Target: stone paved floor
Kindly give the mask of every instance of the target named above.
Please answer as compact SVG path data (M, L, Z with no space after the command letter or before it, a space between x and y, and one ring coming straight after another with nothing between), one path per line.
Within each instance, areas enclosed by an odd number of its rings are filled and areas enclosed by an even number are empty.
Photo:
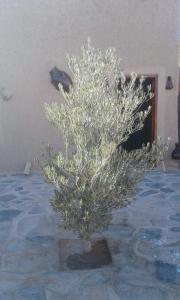
M58 271L59 266L57 242L60 238L73 238L72 233L66 232L61 228L56 227L60 222L47 201L52 194L52 188L44 183L40 175L34 174L27 177L20 175L0 175L0 300L106 300L180 300L180 170L165 173L154 171L147 175L144 181L139 187L136 199L129 207L114 212L112 225L102 235L107 237L113 256L113 265L101 269L80 271Z

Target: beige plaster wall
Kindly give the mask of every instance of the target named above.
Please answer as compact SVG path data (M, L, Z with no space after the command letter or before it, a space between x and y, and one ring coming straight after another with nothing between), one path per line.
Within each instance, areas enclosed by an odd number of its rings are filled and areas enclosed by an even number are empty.
M177 141L177 91L178 57L178 0L0 0L0 85L13 95L12 99L7 102L0 100L0 171L9 170L22 170L26 161L33 161L39 154L43 142L49 142L53 144L62 146L61 138L54 129L50 127L44 115L43 108L44 102L61 101L58 93L49 82L49 70L55 65L62 69L66 69L65 58L66 53L78 53L82 43L90 36L95 46L104 48L112 46L117 48L119 55L123 58L122 67L125 72L134 71L150 74L158 74L158 134L164 137L171 136L172 140L171 150L175 141ZM164 88L166 75L171 75L174 82L174 89L168 92Z

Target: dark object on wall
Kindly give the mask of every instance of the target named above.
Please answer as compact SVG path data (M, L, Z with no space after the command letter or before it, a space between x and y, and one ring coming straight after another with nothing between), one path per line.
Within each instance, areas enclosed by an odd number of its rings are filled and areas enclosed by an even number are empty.
M58 91L59 89L59 84L61 84L63 88L64 92L69 92L69 86L73 84L71 79L69 75L64 71L60 70L56 67L55 67L48 73L50 73L51 81L51 82Z
M168 76L166 82L165 90L166 88L166 90L170 90L173 89L172 77L170 76Z

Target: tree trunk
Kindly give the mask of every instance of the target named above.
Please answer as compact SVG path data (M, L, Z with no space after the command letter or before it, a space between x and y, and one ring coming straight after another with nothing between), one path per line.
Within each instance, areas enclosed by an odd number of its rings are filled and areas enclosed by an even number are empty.
M86 254L86 252L90 252L92 249L92 242L89 240L83 240L83 250Z

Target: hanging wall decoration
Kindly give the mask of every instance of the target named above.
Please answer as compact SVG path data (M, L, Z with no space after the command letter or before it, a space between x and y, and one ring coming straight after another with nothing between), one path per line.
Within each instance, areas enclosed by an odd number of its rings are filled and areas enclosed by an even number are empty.
M55 66L49 73L50 73L51 81L51 82L58 91L59 89L59 84L61 84L63 88L64 92L69 92L69 88L71 84L72 86L72 81L69 75L64 71L60 70Z

